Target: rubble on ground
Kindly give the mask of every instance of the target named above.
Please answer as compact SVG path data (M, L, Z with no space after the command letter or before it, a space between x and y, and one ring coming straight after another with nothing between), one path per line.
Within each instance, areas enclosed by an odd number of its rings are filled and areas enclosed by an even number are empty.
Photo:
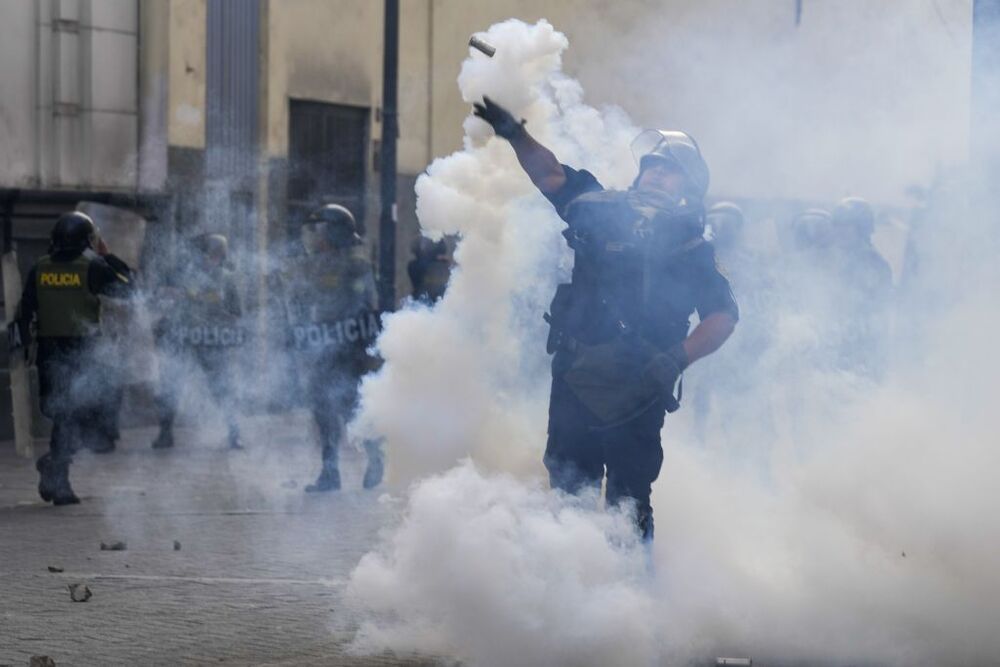
M93 595L89 587L81 583L74 583L68 585L71 596L72 602L87 602Z

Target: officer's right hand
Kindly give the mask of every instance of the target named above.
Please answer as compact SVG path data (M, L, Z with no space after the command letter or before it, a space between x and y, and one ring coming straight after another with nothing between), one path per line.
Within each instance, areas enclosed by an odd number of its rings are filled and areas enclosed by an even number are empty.
M679 355L671 351L654 355L645 368L644 373L647 379L653 383L663 398L666 410L672 413L680 407L679 401L674 397L674 388L684 368L686 360L679 358Z
M656 384L663 392L672 394L674 386L680 376L681 370L670 355L661 353L654 356L647 365L645 372L648 378Z
M525 120L518 121L509 111L494 102L484 95L482 104L474 103L474 115L488 123L494 130L497 136L510 140L525 132L524 128Z

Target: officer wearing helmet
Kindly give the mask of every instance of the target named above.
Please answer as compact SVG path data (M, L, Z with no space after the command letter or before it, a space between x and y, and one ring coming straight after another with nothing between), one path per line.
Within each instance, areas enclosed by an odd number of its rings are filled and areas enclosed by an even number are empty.
M733 202L723 201L713 204L706 212L706 227L720 263L734 290L740 295L740 326L722 353L707 359L689 374L688 379L696 435L706 441L710 423L724 430L745 427L748 422L760 427L764 434L770 434L771 427L767 419L768 410L762 408L752 386L759 374L757 366L770 342L775 291L769 262L763 261L751 248L746 237L746 218L740 206ZM742 419L751 415L753 419Z
M411 244L411 250L413 257L406 267L412 286L412 295L415 300L431 305L443 297L451 274L452 264L449 246L445 239L434 241L421 235Z
M842 313L843 332L840 338L839 358L845 368L874 379L881 378L885 368L887 353L890 313L893 285L891 268L872 243L875 226L875 213L870 203L860 197L849 197L840 201L830 214L833 233L832 252L839 288L838 310Z
M96 442L108 437L99 426L104 399L94 387L103 386L102 368L93 353L100 330L101 304L99 297L126 298L132 290L131 270L122 260L110 253L91 217L76 211L60 215L53 229L48 253L40 258L29 272L11 332L16 346L31 341L32 331L37 342L36 361L39 373L39 392L42 413L53 421L48 453L35 463L40 476L38 491L42 499L58 505L74 504L80 502L69 483L69 468L74 451L83 445L106 450L110 443Z
M208 233L198 235L188 240L188 250L177 270L155 291L164 314L153 329L160 352L160 389L157 399L160 431L151 446L156 449L170 448L175 445L174 426L180 396L189 367L194 365L202 371L213 398L224 414L228 432L229 449L242 449L237 390L233 380L234 354L247 343L247 332L241 321L243 310L235 278L228 265L228 239L222 234Z
M572 282L559 286L547 316L550 326L548 349L553 355L548 437L544 460L553 487L573 493L589 488L598 490L607 471L607 502L634 501L638 529L644 539L652 540L651 486L659 474L663 456L660 434L665 412L679 408L679 376L693 362L717 350L733 332L739 313L727 279L717 268L712 244L704 239L704 199L709 183L709 170L693 137L682 132L653 130L642 133L633 144L640 170L628 191L606 190L591 173L561 164L554 154L535 140L511 113L486 97L474 112L510 143L523 169L568 225L563 234L575 255ZM690 332L689 317L697 311L701 322Z
M803 256L809 261L827 256L833 243L833 226L830 213L824 209L814 208L809 208L795 215L791 224L791 246L793 251Z
M301 236L306 256L281 278L288 321L289 340L317 428L321 446L321 470L316 482L305 487L307 492L325 492L340 489L339 450L357 401L359 379L379 363L368 351L379 330L374 273L352 213L342 205L328 204L314 210L301 226ZM381 482L383 474L382 452L378 441L365 441L363 445L367 455L367 465L363 480L363 488L373 488Z
M745 217L742 210L737 204L723 200L711 206L706 213L706 223L711 234L711 239L717 251L721 256L729 252L740 252L744 247L744 237Z

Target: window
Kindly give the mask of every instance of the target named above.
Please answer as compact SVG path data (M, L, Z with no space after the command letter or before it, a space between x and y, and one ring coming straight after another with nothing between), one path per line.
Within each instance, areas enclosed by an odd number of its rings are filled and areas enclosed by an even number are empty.
M363 226L365 202L365 180L368 139L369 109L365 108L291 99L289 121L288 219L292 227L297 227L314 208L327 203L336 203L346 206L355 216L359 224Z

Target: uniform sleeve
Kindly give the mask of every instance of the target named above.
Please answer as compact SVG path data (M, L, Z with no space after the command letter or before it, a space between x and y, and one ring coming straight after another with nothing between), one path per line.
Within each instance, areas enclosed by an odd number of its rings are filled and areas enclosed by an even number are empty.
M728 314L738 321L739 309L731 288L730 282L721 269L716 258L714 247L708 242L704 242L692 251L697 288L696 297L696 309L701 320L713 314L720 313Z
M374 309L377 307L377 287L375 281L374 272L372 269L371 264L366 262L364 269L360 277L363 285L363 301L367 308Z
M114 298L125 298L133 291L132 271L124 261L114 255L108 254L91 262L88 271L88 281L91 292Z
M562 165L566 176L566 181L557 191L550 193L543 193L555 208L558 214L565 220L566 209L571 202L579 196L589 192L601 191L605 189L598 180L588 171L574 169L566 165Z

